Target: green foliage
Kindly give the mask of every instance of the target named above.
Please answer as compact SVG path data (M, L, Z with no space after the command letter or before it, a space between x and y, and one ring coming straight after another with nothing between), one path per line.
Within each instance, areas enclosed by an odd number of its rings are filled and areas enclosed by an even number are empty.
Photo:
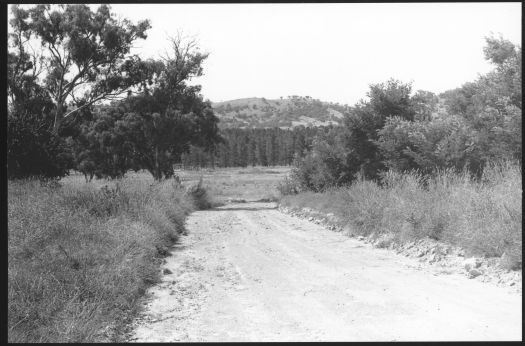
M139 82L141 77L136 68L139 59L129 57L129 50L136 39L144 38L149 25L147 20L134 25L127 19L117 20L108 5L102 5L94 13L88 5L37 5L25 10L16 5L11 6L13 17L10 21L12 32L9 36L8 75L8 173L10 177L38 176L48 178L64 176L75 165L92 177L95 170L94 157L107 161L107 157L101 158L101 143L97 154L87 155L96 145L88 140L88 132L79 129L84 116L89 123L90 108L93 103L118 94ZM98 176L123 176L118 169L108 170L108 164L103 164ZM30 48L30 40L36 40L43 44L39 54ZM79 149L79 143L89 143L90 147ZM114 152L118 146L116 142L109 146ZM109 129L107 125L104 129L107 138ZM85 95L78 95L80 89Z
M301 126L290 129L270 128L266 129L260 128L249 129L227 128L220 132L224 140L218 144L213 152L206 151L196 146L191 146L189 152L182 154L182 163L186 169L201 167L235 167L289 165L293 162L294 155L302 156L311 146L316 135L330 130L330 127L312 127L306 128Z
M56 5L40 4L26 10L14 5L12 9L13 17L10 22L14 32L9 35L13 44L26 54L27 50L23 48L29 45L29 38L39 40L42 45L42 55L32 54L33 65L39 64L47 72L39 83L49 94L54 104L54 131L58 132L64 119L73 113L98 101L118 95L139 82L132 66L136 60L129 57L130 48L136 40L146 38L146 30L150 28L149 21L144 21L134 24L126 19L118 20L107 5L102 5L94 12L87 4ZM67 111L68 101L73 106L73 110ZM84 95L77 95L81 89Z
M181 155L189 150L191 145L197 146L207 151L213 151L217 142L221 141L218 131L216 118L209 102L204 100L199 93L201 86L190 86L186 83L192 78L202 74L201 64L207 55L199 52L195 49L193 41L185 42L180 38L172 39L173 56L158 61L150 60L142 63L143 83L140 87L140 93L108 106L95 108L92 115L84 117L85 121L79 123L80 131L70 141L75 153L75 161L77 169L86 175L86 181L94 176L116 178L121 177L129 170L147 169L156 180L173 177L173 165L181 160Z
M348 175L348 171L344 165L345 152L341 143L340 129L335 128L326 133L319 133L313 141L311 150L303 157L296 155L294 162L294 166L291 173L290 178L297 185L297 190L302 191L308 190L317 191L322 191L329 188L351 182L352 177Z
M310 152L304 159L296 161L296 166L293 177L303 189L310 189L318 191L334 186L350 183L359 174L367 178L377 178L379 173L384 169L383 159L376 143L378 132L383 126L387 118L397 116L412 120L416 114L410 99L411 86L395 80L389 80L386 84L370 85L369 101L362 101L351 108L345 117L343 130L334 130L325 137L318 137Z
M383 127L388 118L396 116L410 121L414 119L416 113L410 97L411 85L402 83L396 80L389 80L388 83L372 85L368 94L370 102L362 101L353 107L345 119L345 131L343 135L343 145L345 149L344 163L348 176L354 177L358 174L368 179L377 179L379 173L385 169L382 156L376 142L379 137L378 131Z
M120 123L133 143L133 156L137 167L147 169L156 180L172 177L173 173L173 165L180 161L182 153L189 151L191 144L201 147L211 152L217 143L221 141L217 125L218 120L214 114L209 101L204 101L200 93L200 86L191 86L186 84L189 80L202 74L202 63L207 56L196 49L194 41L184 42L180 36L171 40L172 46L172 56L166 57L163 61L151 62L156 68L152 70L151 81L145 90L139 95L130 97L123 102L126 109L126 118Z
M45 121L40 119L23 114L16 114L8 113L7 126L7 158L8 178L23 178L32 176L36 176L45 179L66 176L71 165L69 151L60 137L51 131Z
M417 171L427 175L449 168L459 171L465 169L480 178L487 163L497 160L521 160L522 151L521 124L521 48L501 38L487 38L487 45L484 51L487 59L495 64L495 69L472 83L467 83L460 88L448 91L441 95L442 101L433 93L420 90L411 96L411 85L394 80L381 84L371 85L367 101L360 101L345 114L345 122L342 132L332 134L334 138L319 137L309 153L302 159L296 161L293 177L303 189L321 191L332 186L347 184L359 176L377 181L389 169L400 171ZM442 104L446 111L441 111Z
M42 178L52 178L65 176L71 166L68 151L61 137L53 131L53 114L54 104L44 89L38 85L37 80L38 71L30 57L19 43L22 37L18 37L15 41L17 50L8 53L8 98L9 104L7 118L7 169L9 178L22 178L30 176L38 176Z
M73 151L74 160L76 169L84 174L87 180L91 180L95 176L98 178L122 178L129 169L139 169L135 162L134 139L126 125L130 120L123 107L111 106L99 107L96 113L92 114L81 123L79 133L73 138L68 138L68 142Z
M401 171L417 170L425 174L430 174L439 169L452 168L459 170L466 168L477 174L481 174L483 163L482 153L476 148L475 137L464 118L450 116L449 117L433 119L429 121L410 122L399 118L391 118L379 132L380 138L377 142L380 150L385 158L385 165L390 169Z
M467 83L460 88L449 91L441 95L445 99L444 103L449 114L443 114L439 117L421 118L414 122L400 119L389 119L378 133L380 138L377 142L385 159L385 163L388 168L404 171L414 169L430 174L437 169L452 168L459 170L466 168L480 177L487 162L499 159L521 160L521 48L517 48L511 42L501 39L487 38L487 45L484 50L486 58L496 65L496 69L472 83Z
M419 90L412 96L411 101L412 107L415 113L415 120L421 120L419 121L428 120L432 119L432 114L437 111L437 107L439 100L438 96L431 92L422 90Z

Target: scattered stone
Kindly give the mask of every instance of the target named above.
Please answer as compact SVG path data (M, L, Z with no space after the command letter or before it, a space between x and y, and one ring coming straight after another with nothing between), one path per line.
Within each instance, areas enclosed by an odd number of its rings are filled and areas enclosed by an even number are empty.
M439 260L439 256L434 252L434 254L431 250L431 254L428 259L428 262L431 263L437 262Z
M377 232L382 235L374 234L366 236L354 234L349 224L342 225L342 220L338 219L334 213L323 213L315 212L310 208L297 209L280 206L279 210L290 215L322 225L328 230L340 232L346 236L368 243L377 248L387 248L406 257L415 257L428 265L439 266L446 269L450 273L463 273L470 279L477 278L485 281L507 286L512 286L521 290L521 271L519 274L514 270L521 269L521 262L514 264L519 261L505 254L501 257L490 258L486 259L470 257L466 259L465 250L459 247L426 238L397 243L392 240L382 239L388 232L382 229Z
M374 246L378 248L386 248L391 247L393 243L394 235L390 233L386 233L381 235L380 235L376 241L374 242Z
M522 262L516 258L514 258L505 252L504 252L499 261L499 266L503 269L512 270L516 270L521 269L522 265Z
M482 274L479 270L476 269L472 269L468 271L468 277L471 279L477 277Z
M466 271L470 271L472 269L478 268L482 265L480 264L482 263L480 259L472 257L473 258L469 258L463 261L463 266Z

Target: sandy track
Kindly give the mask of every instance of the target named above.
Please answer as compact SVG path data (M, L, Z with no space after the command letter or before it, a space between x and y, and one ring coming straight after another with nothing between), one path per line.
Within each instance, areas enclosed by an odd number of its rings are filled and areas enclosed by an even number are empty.
M388 250L372 248L368 245L309 222L280 213L272 203L248 203L228 205L214 210L194 212L187 221L189 235L182 238L165 265L173 273L164 276L162 283L150 289L144 315L136 321L129 341L150 342L189 341L354 341L427 340L521 340L522 296L504 289L471 280L457 274L441 275L416 269L416 262Z

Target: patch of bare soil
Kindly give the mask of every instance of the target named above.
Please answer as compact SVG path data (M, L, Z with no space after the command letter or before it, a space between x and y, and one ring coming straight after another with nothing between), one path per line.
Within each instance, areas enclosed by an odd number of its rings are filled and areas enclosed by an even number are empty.
M331 231L321 225L278 212L275 203L248 202L223 206L215 209L195 212L187 221L188 234L173 250L162 270L166 270L161 283L150 290L145 302L144 312L135 322L128 340L138 342L207 341L323 341L456 340L521 340L521 295L453 272L443 276L418 268L419 262L386 249L377 249L371 244Z

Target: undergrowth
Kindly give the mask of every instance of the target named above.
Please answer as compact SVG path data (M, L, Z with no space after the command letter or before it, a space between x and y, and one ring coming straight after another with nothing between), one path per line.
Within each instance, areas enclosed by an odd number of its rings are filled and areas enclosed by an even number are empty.
M89 184L70 186L41 184L36 180L8 181L8 338L10 342L88 342L101 340L101 331L106 325L124 323L137 309L138 298L144 294L146 288L159 280L159 267L162 257L168 253L168 246L176 241L183 228L185 218L193 209L205 206L205 195L200 188L199 205L173 180L151 184L147 182L129 182L124 179L117 182L116 187L104 187L99 189Z
M473 179L468 172L456 173L450 170L441 171L432 177L427 177L414 173L387 172L383 177L381 185L372 181L358 180L349 187L331 189L321 193L305 192L283 196L281 203L285 206L299 208L307 207L338 216L357 235L379 235L393 233L392 241L401 243L427 237L463 247L469 254L490 257L502 256L505 252L508 262L508 269L521 269L522 257L522 185L521 166L515 163L505 162L488 166L480 179Z

